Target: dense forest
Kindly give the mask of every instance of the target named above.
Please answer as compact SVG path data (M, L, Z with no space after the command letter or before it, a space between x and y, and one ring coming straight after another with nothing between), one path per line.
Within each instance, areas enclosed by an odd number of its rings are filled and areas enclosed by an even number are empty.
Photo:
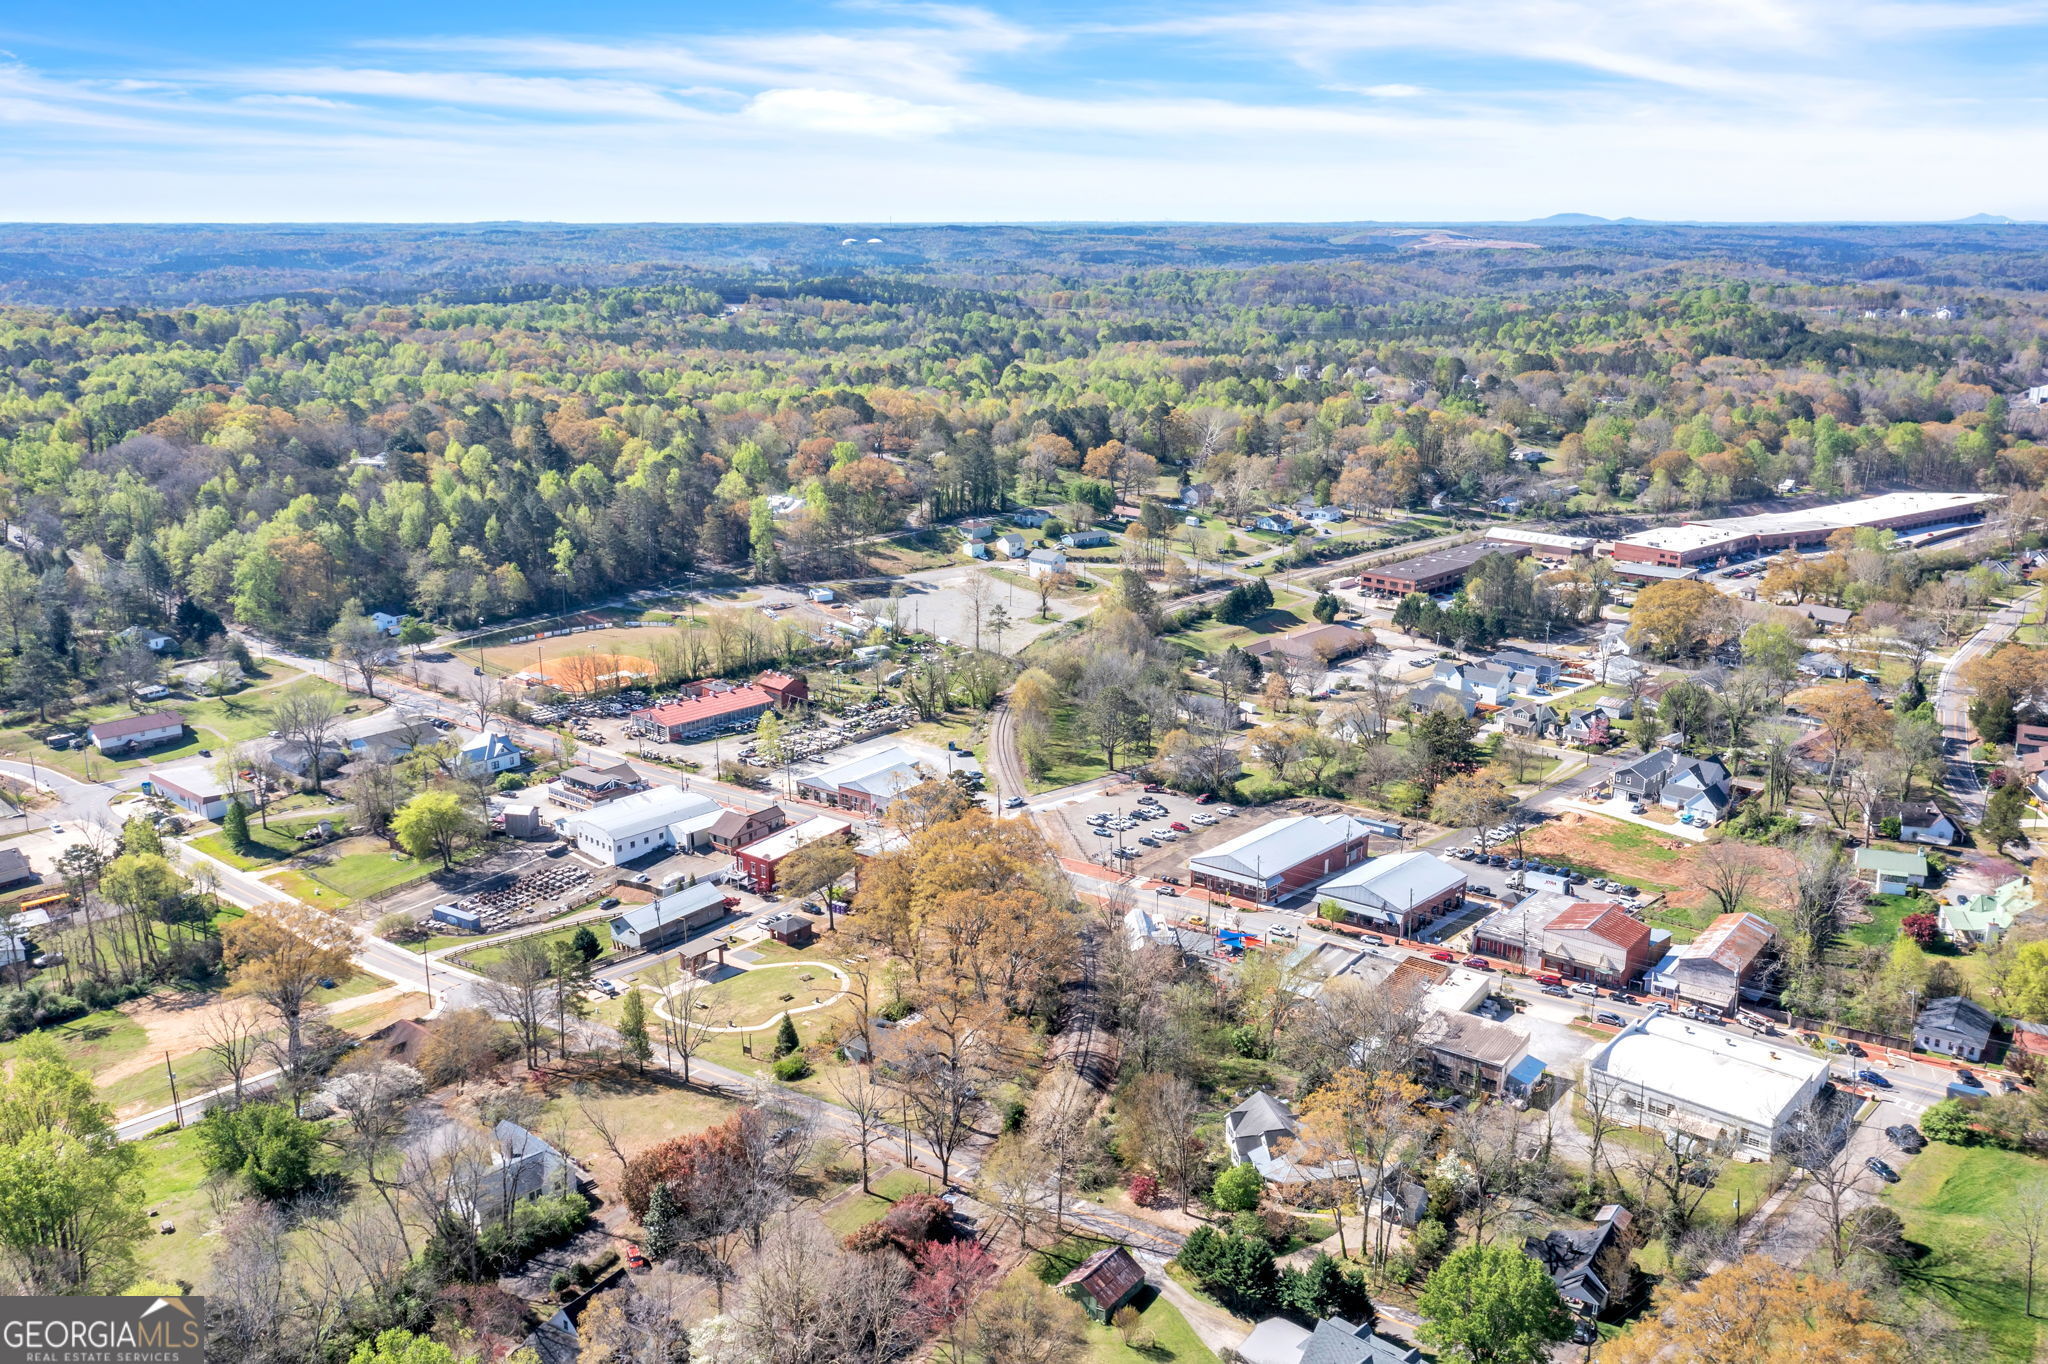
M2011 399L2044 379L2042 282L2048 230L2023 227L1730 229L1604 226L1427 233L1392 228L922 228L893 231L873 261L818 228L12 228L1 239L0 323L0 510L35 582L0 592L0 610L18 620L25 593L96 626L169 621L181 606L291 638L324 633L351 601L465 626L699 571L796 578L852 571L865 544L920 524L1034 498L1101 506L1167 478L1210 485L1226 513L1287 501L1399 507L1515 496L1528 513L1597 525L1764 500L1787 478L1829 494L1881 488L2037 485L2046 474L2039 409ZM1555 457L1538 469L1511 456L1531 443ZM1146 260L1096 260L1115 241Z

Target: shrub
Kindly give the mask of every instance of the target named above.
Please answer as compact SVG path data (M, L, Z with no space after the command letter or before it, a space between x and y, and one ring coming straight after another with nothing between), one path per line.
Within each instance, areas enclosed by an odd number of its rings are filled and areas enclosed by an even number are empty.
M800 1038L789 1012L785 1011L781 1018L777 1031L773 1054L776 1059L786 1057L797 1050L801 1045Z
M1257 1209L1263 1185L1263 1178L1255 1166L1247 1163L1233 1166L1216 1177L1210 1193L1210 1201L1219 1211L1230 1212L1251 1211Z
M1139 1173L1132 1176L1127 1185L1127 1192L1133 1203L1141 1207L1150 1207L1157 1201L1160 1191L1159 1181L1150 1174Z
M812 1074L812 1069L806 1057L802 1053L798 1052L777 1059L771 1065L771 1071L775 1078L784 1082L794 1082L806 1078Z
M1943 1099L1930 1106L1922 1116L1919 1127L1928 1140L1960 1145L1974 1144L1977 1135L1968 1109L1957 1099Z
M200 1142L206 1167L213 1173L241 1176L253 1193L268 1199L285 1198L305 1188L312 1180L320 1145L317 1125L296 1116L288 1106L271 1102L255 1102L232 1108L222 1106L209 1110L199 1124Z
M891 1244L890 1234L879 1218L854 1229L842 1238L842 1246L849 1251L865 1253L881 1249Z
M949 1238L951 1228L952 1208L944 1199L932 1194L912 1194L900 1200L880 1220L890 1240L908 1254L914 1254L918 1247L929 1241Z
M915 1005L909 1000L899 995L890 1000L879 1012L879 1016L888 1022L899 1022L908 1017L915 1011Z

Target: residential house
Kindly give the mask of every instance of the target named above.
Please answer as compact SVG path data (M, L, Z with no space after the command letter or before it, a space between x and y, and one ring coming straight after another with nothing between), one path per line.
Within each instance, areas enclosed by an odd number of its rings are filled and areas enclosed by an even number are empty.
M231 691L243 684L245 677L239 664L233 660L199 662L183 669L182 676L186 686L196 691L212 693Z
M1746 1037L1663 1014L1652 1014L1629 1024L1588 1060L1586 1074L1590 1092L1621 1121L1712 1142L1725 1142L1739 1159L1769 1160L1781 1140L1810 1110L1829 1079L1829 1057L1767 1038Z
M388 636L396 636L402 627L405 617L382 611L372 611L367 618L379 632Z
M548 788L549 799L554 803L572 809L587 810L647 789L648 784L628 761L620 760L606 767L581 765L565 770Z
M1806 617L1815 626L1818 633L1825 633L1830 629L1837 629L1847 626L1854 614L1845 608L1803 603L1787 608Z
M1472 697L1477 703L1493 706L1506 706L1515 695L1538 690L1538 685L1532 673L1496 668L1486 664L1460 664L1440 661L1435 672L1435 684Z
M1343 508L1334 506L1313 507L1303 512L1303 519L1311 523L1322 525L1338 524L1348 520L1348 514Z
M1176 693L1176 718L1180 723L1197 725L1210 730L1227 731L1242 727L1245 721L1240 702L1225 703L1222 697L1186 690Z
M1849 671L1848 665L1838 654L1817 651L1803 654L1797 662L1796 669L1801 675L1818 678L1835 679L1847 678Z
M1461 907L1468 880L1464 871L1424 850L1378 856L1326 882L1317 890L1318 901L1337 904L1347 921L1386 929L1408 938L1416 929Z
M1047 547L1032 550L1025 559L1028 574L1034 579L1041 578L1067 571L1067 560L1065 554L1059 550Z
M1555 683L1562 672L1562 667L1557 661L1520 650L1500 650L1495 652L1486 660L1491 666L1513 672L1525 672L1533 676L1538 685L1548 687Z
M1062 547L1069 550L1102 547L1113 544L1113 537L1105 531L1090 529L1070 533L1062 536L1059 541Z
M1414 711L1427 711L1449 706L1456 708L1469 717L1476 713L1477 699L1469 693L1433 682L1407 691L1405 699L1407 706Z
M1524 701L1502 710L1497 717L1505 733L1521 737L1546 739L1559 730L1560 724L1556 711L1550 706L1536 702Z
M710 882L700 882L628 910L609 922L614 949L627 952L658 951L678 944L723 918L731 905L723 887Z
M1225 1143L1232 1165L1252 1163L1263 1167L1283 1155L1283 1143L1292 1143L1297 1133L1297 1124L1282 1102L1264 1091L1256 1091L1225 1115L1223 1126Z
M1182 490L1178 499L1179 505L1189 510L1198 509L1214 499L1215 489L1212 483L1200 482L1191 484Z
M124 643L140 643L152 653L161 653L174 648L176 641L171 635L139 625L132 625L116 633L113 638Z
M1596 1319L1606 1311L1613 1294L1625 1281L1634 1244L1629 1210L1611 1203L1600 1208L1590 1229L1552 1229L1541 1237L1526 1237L1523 1250L1549 1272L1562 1298L1581 1318Z
M0 890L41 881L41 876L33 868L19 847L0 847ZM49 922L48 910L36 910L15 916L15 927L22 929L41 926ZM31 914L41 916L33 925L28 921Z
M455 736L456 751L451 766L457 775L472 778L494 775L515 770L525 762L525 755L508 733L495 729L480 731L459 731Z
M1938 913L1939 927L1946 937L1958 944L1992 945L2000 940L2019 916L2032 909L2034 902L2032 887L2025 877L2011 879L1987 893L1965 897L1940 907Z
M1304 529L1304 525L1288 512L1276 510L1257 516L1251 523L1253 529L1284 534L1295 534Z
M1924 854L1917 852L1903 852L1865 847L1856 850L1854 865L1860 878L1879 894L1906 894L1910 888L1925 886L1930 869Z
M1145 1273L1125 1247L1117 1245L1096 1252L1060 1281L1058 1287L1081 1305L1092 1319L1106 1324L1146 1286Z
M1753 913L1739 912L1720 915L1691 942L1671 950L1653 972L1650 985L1653 992L1723 1012L1736 1008L1742 999L1756 999L1762 994L1777 935L1775 925Z
M1527 464L1536 465L1543 463L1548 457L1544 451L1531 447L1519 447L1511 451L1510 461Z
M1008 513L1008 519L1014 524L1021 527L1035 529L1043 526L1052 519L1051 513L1041 509L1025 508Z
M477 1225L509 1218L514 1204L583 1190L588 1181L579 1169L554 1146L514 1122L500 1121L493 1130L496 1146L490 1166L469 1175L466 1189L456 1198L457 1206Z
M280 774L299 780L311 780L314 768L314 750L300 740L283 738L256 748L256 763ZM341 746L329 740L318 745L318 763L323 776L329 776L339 771L346 758Z
M987 542L993 539L996 533L992 522L986 519L978 518L960 522L959 529L969 540L977 542Z
M1599 747L1612 743L1618 736L1615 714L1604 705L1569 711L1559 728L1559 737L1563 742L1577 746Z
M1694 757L1668 749L1659 749L1616 771L1613 778L1615 790L1632 796L1646 803L1657 803L1673 809L1680 808L1701 792L1714 787L1727 788L1728 770L1715 760Z
M963 553L969 558L980 561L989 561L992 557L989 545L982 543L968 540L963 546Z
M1997 1025L1995 1016L1975 1002L1959 995L1932 1000L1922 1008L1915 1022L1913 1037L1915 1049L1946 1055L1973 1062L1982 1061L1991 1048L1992 1035Z
M1885 836L1878 832L1887 821L1896 820L1900 829L1896 837L1902 841L1941 846L1952 846L1962 831L1932 800L1902 801L1872 801L1866 810L1866 835Z
M440 732L428 717L391 708L339 725L334 732L346 758L368 757L381 761L391 761L403 756L421 745L437 741Z
M1244 1364L1422 1364L1423 1357L1418 1350L1375 1333L1369 1325L1353 1323L1339 1316L1317 1321L1312 1331L1280 1316L1259 1322L1236 1348L1234 1356Z
M185 726L182 716L174 711L142 713L104 721L88 726L89 741L104 755L125 755L180 740L184 736Z
M1015 532L1008 532L996 537L992 543L994 550L1007 559L1015 559L1023 557L1029 552L1028 542L1024 536Z

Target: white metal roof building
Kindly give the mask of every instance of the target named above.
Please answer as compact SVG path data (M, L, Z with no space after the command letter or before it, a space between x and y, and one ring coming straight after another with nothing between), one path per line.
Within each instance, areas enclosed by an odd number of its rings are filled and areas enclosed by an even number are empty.
M1188 859L1190 885L1263 902L1282 900L1313 883L1353 865L1364 855L1372 830L1356 818L1340 814L1325 816L1302 815L1280 819L1249 831Z
M657 950L681 941L724 915L726 894L720 886L707 882L701 882L664 896L655 902L637 907L613 919L609 926L614 945L624 951Z
M798 798L828 805L879 814L899 793L933 775L928 765L907 748L892 746L796 779Z
M1414 928L1460 904L1468 877L1454 866L1423 850L1376 857L1325 883L1317 892L1319 899L1337 903L1351 919L1379 925L1406 936Z
M562 821L559 826L581 852L606 865L617 865L656 852L678 847L694 847L708 836L709 827L725 811L707 796L665 785L616 800Z
M1624 1029L1588 1061L1587 1078L1592 1094L1611 1097L1615 1115L1641 1126L1730 1142L1740 1159L1768 1160L1791 1123L1813 1105L1829 1075L1829 1059L1790 1042L1735 1036L1721 1027L1653 1014Z
M1821 544L1838 529L1866 527L1901 530L1975 518L1996 495L1977 493L1901 492L1811 509L1700 521L1640 532L1619 539L1614 546L1615 559L1678 565L1745 551Z

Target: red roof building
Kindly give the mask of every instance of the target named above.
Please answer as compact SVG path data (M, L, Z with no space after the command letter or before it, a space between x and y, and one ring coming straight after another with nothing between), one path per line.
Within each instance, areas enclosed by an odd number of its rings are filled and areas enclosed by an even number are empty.
M1543 958L1546 965L1560 974L1610 985L1624 985L1653 964L1651 929L1616 904L1581 902L1572 904L1552 919L1544 931Z

